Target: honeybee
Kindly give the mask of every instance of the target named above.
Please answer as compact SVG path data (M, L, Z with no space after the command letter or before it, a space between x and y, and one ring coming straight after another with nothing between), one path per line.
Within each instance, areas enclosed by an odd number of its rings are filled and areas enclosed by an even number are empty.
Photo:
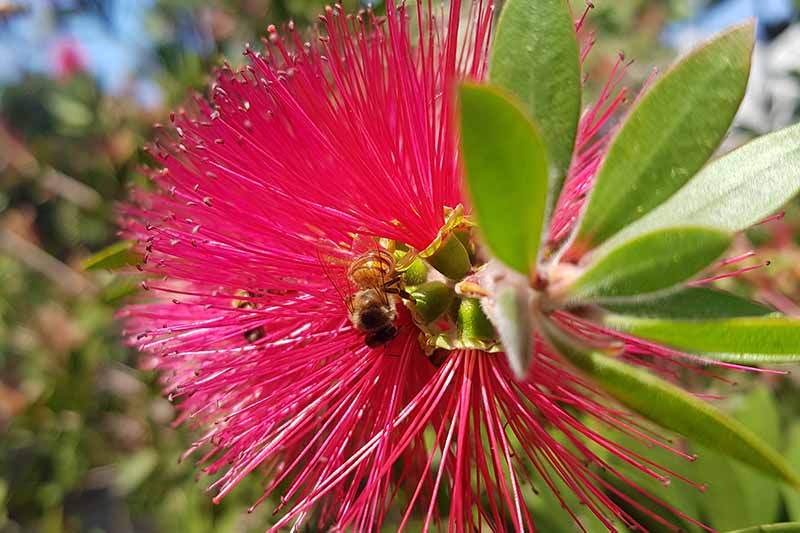
M397 336L399 330L395 324L397 317L397 297L410 298L402 287L402 275L396 271L395 259L391 253L382 249L374 249L361 254L350 263L347 269L347 276L354 290L346 298L350 321L357 330L365 334L365 344L372 348L386 344Z

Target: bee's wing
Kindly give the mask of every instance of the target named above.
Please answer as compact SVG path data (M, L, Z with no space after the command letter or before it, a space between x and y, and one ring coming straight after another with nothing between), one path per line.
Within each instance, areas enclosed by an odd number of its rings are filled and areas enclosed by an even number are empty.
M376 238L365 234L353 234L353 241L351 245L351 250L354 258L367 252L373 251L381 248Z
M316 252L321 269L323 273L330 283L347 309L348 313L353 313L352 300L353 289L347 274L347 268L349 263L344 259L325 252L317 248Z

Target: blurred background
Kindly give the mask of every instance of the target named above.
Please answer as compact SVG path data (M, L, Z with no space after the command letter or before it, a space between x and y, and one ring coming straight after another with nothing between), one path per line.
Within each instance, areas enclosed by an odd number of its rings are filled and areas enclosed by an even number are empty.
M238 65L245 42L257 43L269 23L313 21L323 5L319 0L0 0L0 532L220 532L263 531L271 520L269 503L250 515L245 511L261 492L257 478L244 483L219 506L213 506L191 462L176 461L192 440L187 431L170 427L173 406L161 396L154 376L137 370L136 355L121 344L113 313L135 290L138 280L106 271L86 272L80 266L87 257L115 241L115 207L130 186L143 180L139 170L147 162L141 147L151 135L153 123L167 120L169 110L179 107L189 89L205 90L211 70L224 58ZM731 148L751 137L796 122L800 116L800 29L797 6L792 0L598 0L589 22L599 39L588 68L590 88L602 83L621 50L636 61L629 71L629 86L638 87L654 65L664 67L681 51L723 27L751 16L759 17L759 41L748 95L726 147ZM800 520L800 496L704 450L690 477L709 486L704 494L681 484L651 486L662 498L721 530L791 519ZM737 374L735 386L697 382L695 386L726 397L717 402L786 453L800 466L800 383L794 377L768 378ZM744 250L756 247L773 265L727 283L726 288L755 297L792 314L800 301L800 218L792 206L784 220L753 230L737 244ZM542 532L577 530L552 498L531 489L525 500L540 513ZM672 465L676 460L662 452L647 450L658 461ZM596 522L587 521L587 530L598 531ZM572 0L576 10L583 8L582 0ZM687 531L696 529L674 517Z

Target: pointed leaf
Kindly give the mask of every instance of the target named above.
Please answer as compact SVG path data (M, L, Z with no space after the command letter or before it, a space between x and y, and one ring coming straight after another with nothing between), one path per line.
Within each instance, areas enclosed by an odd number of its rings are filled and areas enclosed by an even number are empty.
M786 481L800 488L800 478L776 451L740 423L715 409L707 403L649 372L595 351L590 351L579 346L551 323L544 323L545 332L553 347L568 360L596 381L609 394L623 405L665 428L685 436L692 441L736 459L767 475Z
M668 345L678 349L706 354L710 357L722 361L752 363L750 364L789 362L800 361L800 320L787 318L775 317L738 318L689 321L660 319L637 318L618 315L611 315L606 317L604 322L611 327L625 331L633 335Z
M730 29L697 49L667 72L644 96L630 114L613 140L598 175L579 229L578 241L590 246L599 244L670 197L694 175L713 153L729 128L746 88L754 39L754 24L750 22Z
M728 248L731 238L727 233L712 229L699 227L680 227L659 230L637 237L598 257L591 257L589 265L568 290L570 299L580 300L628 297L654 292L672 287L691 278L709 265Z
M471 201L486 243L496 257L510 267L527 275L536 260L541 237L547 193L547 165L544 145L536 128L519 106L495 88L464 84L459 89L461 117L461 143L467 183Z
M132 249L136 243L127 240L118 242L107 247L83 261L82 268L88 271L104 269L111 270L138 264L142 261L142 255Z
M729 293L703 287L687 287L665 295L640 299L634 302L612 303L603 304L603 308L615 314L641 318L655 318L681 320L730 318L748 316L764 316L775 312L774 310Z
M493 44L489 76L491 81L507 90L525 104L538 125L548 150L549 159L558 174L551 195L556 199L571 159L580 112L581 98L581 77L579 51L573 22L569 7L565 0L508 0L503 7L497 27Z
M761 137L711 162L683 187L664 203L614 236L606 245L627 240L633 236L658 228L679 224L689 219L694 223L731 231L740 231L761 221L783 206L800 191L800 124Z

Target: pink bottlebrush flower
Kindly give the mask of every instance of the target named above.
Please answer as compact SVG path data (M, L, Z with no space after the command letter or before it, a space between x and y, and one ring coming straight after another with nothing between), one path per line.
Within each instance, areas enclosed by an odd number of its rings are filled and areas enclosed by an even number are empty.
M85 52L79 42L71 38L63 38L56 41L52 46L50 52L52 70L56 77L63 79L68 79L86 70L86 59Z
M631 509L670 525L608 481L610 476L646 498L648 494L598 454L601 447L628 466L665 483L673 474L589 428L586 417L650 445L672 448L643 428L544 345L539 345L528 380L517 382L502 355L463 346L434 351L411 305L391 294L393 330L371 348L350 317L354 301L352 262L372 252L357 243L377 237L386 249L430 250L448 220L468 231L457 207L464 204L454 112L453 86L461 79L484 80L493 8L491 1L473 0L467 7L454 0L446 13L437 14L428 2L408 7L388 2L386 15L348 15L338 6L326 9L314 40L305 43L291 23L284 36L271 26L262 53L247 49L249 65L238 71L222 66L207 100L196 96L192 109L180 110L149 151L161 167L150 174L156 189L133 191L133 202L125 208L124 235L138 241L145 255L146 301L123 310L131 342L146 354L147 365L158 370L181 413L177 420L206 431L187 454L199 453L203 472L216 477L211 487L218 502L246 475L265 476L264 496L279 499L275 529L311 521L316 527L375 531L383 524L404 526L412 515L457 532L482 528L536 530L535 519L522 497L522 485L530 482L545 490L562 483L611 531L617 520L637 528ZM621 58L598 102L586 111L580 123L573 163L549 231L550 242L562 241L570 232L614 129L609 126L627 97L618 87L626 66ZM609 340L627 347L624 358L666 374L670 365L687 365L685 355L604 329L567 312L553 319L586 341ZM588 36L582 58L592 45Z

